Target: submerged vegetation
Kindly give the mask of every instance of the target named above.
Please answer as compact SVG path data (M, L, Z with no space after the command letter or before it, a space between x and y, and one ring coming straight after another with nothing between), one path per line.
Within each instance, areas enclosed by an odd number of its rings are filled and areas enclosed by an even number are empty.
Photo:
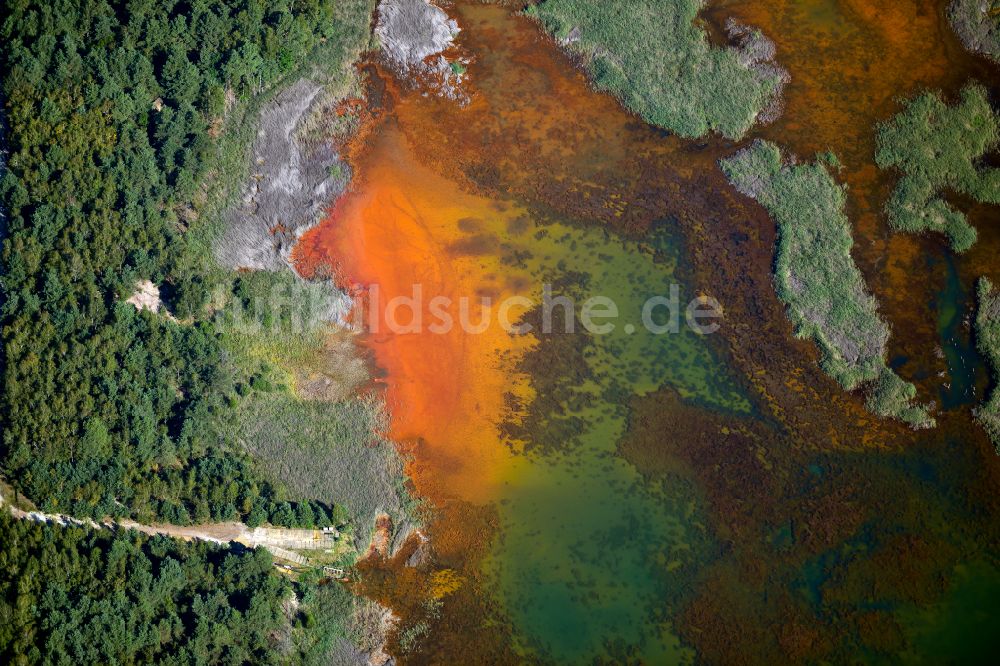
M867 406L876 414L897 418L915 427L931 426L933 422L926 410L912 404L916 388L898 377L886 364L886 346L889 336L889 326L879 315L876 301L866 290L863 277L850 255L853 242L849 220L844 212L845 189L837 184L826 168L818 163L796 165L784 163L779 147L758 139L750 146L721 163L723 170L736 189L761 203L775 219L778 229L774 279L778 296L788 307L788 313L798 336L812 338L820 349L822 369L849 391L863 385L868 391Z
M731 31L743 40L743 46L720 48L710 45L705 30L694 22L703 4L702 0L548 0L528 8L527 14L540 20L547 30L582 56L597 88L617 96L626 106L648 122L686 137L699 137L714 131L732 139L741 138L768 108L777 102L786 74L768 63L774 47L758 32L737 28Z
M953 0L948 10L948 15L953 28L964 44L970 51L984 55L996 62L1000 62L1000 3L995 0Z
M235 274L216 267L208 246L234 182L244 176L246 149L253 132L247 112L302 68L322 67L340 77L367 42L371 0L183 3L174 1L115 4L101 0L65 6L17 0L0 9L2 83L10 154L0 186L0 206L7 215L2 277L3 370L2 473L43 509L90 516L125 515L179 522L207 519L291 520L329 513L320 503L290 509L280 487L266 480L230 434L219 438L214 423L235 414L239 402L270 390L275 367L249 343L235 344L213 312L246 291ZM141 279L156 283L173 318L136 309L123 302Z
M1000 385L1000 358L1000 295L995 294L992 283L986 278L980 278L977 287L978 307L975 324L975 332L979 351L986 358L993 370L994 388L985 403L976 410L976 417L987 432L1000 454Z
M887 206L889 221L896 230L908 232L938 231L947 235L955 252L963 252L975 243L977 235L963 213L955 209L941 197L945 191L961 193L983 203L1000 203L1000 169L978 166L977 161L1000 144L1000 120L991 108L986 89L979 85L970 85L963 90L959 104L948 106L937 93L927 92L908 102L902 112L878 128L876 163L883 169L894 168L902 172L902 176Z

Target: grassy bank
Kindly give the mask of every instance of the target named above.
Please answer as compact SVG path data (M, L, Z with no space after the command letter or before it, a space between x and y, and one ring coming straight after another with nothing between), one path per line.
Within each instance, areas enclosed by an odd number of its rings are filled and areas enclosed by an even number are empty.
M987 360L993 371L993 388L988 398L976 411L976 417L987 432L1000 453L1000 295L995 293L992 283L986 278L980 278L977 287L978 308L975 325L975 331L978 349Z
M1000 169L978 166L977 161L1000 144L1000 121L990 106L986 89L978 85L969 85L962 91L960 102L949 107L937 93L927 92L908 102L901 113L878 127L876 162L883 169L897 169L902 175L886 208L890 223L896 230L917 233L932 231L946 234L954 250L962 253L974 244L977 234L964 215L946 202L942 195L946 192L961 193L983 203L1000 203Z
M304 504L335 500L341 512L337 520L353 520L362 538L368 534L378 513L387 512L397 525L413 518L403 475L403 462L392 443L385 438L389 425L383 401L376 395L357 395L357 385L368 379L367 370L350 339L331 347L329 338L341 339L327 323L347 306L329 282L304 282L288 271L276 273L260 271L241 274L225 307L217 312L214 324L224 348L231 352L230 359L246 380L235 387L241 396L216 413L215 434L221 447L233 442L255 462L263 477L281 488L287 500Z
M328 281L303 281L289 270L276 271L255 271L242 273L234 280L232 290L219 295L213 324L222 345L229 353L229 360L238 370L238 375L249 379L251 384L265 382L271 386L282 386L298 394L335 400L350 395L359 384L367 380L367 370L346 333L340 335L331 325L347 313L352 303ZM323 392L311 390L317 382L323 384Z
M527 14L540 20L545 29L582 56L596 87L616 96L629 108L648 122L686 137L700 137L712 131L730 138L739 138L748 130L780 91L783 74L752 60L749 50L712 47L703 29L696 24L696 17L703 3L699 0L617 0L546 0L527 9Z
M953 28L965 46L971 51L988 57L994 61L1000 63L1000 3L995 0L953 0L948 9L948 16Z
M915 427L932 425L933 421L924 409L912 404L915 388L897 376L885 363L889 326L879 315L876 301L866 290L863 277L849 253L853 244L850 224L844 212L845 192L824 166L818 163L795 165L783 163L780 149L773 144L759 140L720 165L732 184L741 192L757 200L769 211L779 228L774 280L778 296L788 307L788 313L798 336L811 338L821 350L821 367L847 390L864 387L868 393L867 406L876 414L897 418Z
M369 660L368 655L384 647L390 625L385 621L387 610L371 600L353 595L347 587L339 584L318 584L317 574L313 572L300 577L297 590L300 594L299 614L293 622L291 641L294 648L280 663L298 663L313 666L364 664L378 662Z

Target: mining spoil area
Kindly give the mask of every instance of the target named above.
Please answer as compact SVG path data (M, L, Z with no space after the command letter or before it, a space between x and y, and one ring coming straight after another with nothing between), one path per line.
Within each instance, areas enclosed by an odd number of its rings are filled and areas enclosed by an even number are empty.
M981 240L966 256L952 257L940 238L893 235L880 212L895 179L874 167L874 123L898 111L898 99L933 86L952 96L969 77L995 84L997 76L953 39L939 2L770 1L717 3L705 19L714 23L734 15L777 41L777 60L791 74L783 117L751 135L772 139L806 159L827 148L841 156L855 238L854 256L894 331L889 344L892 367L918 387L921 402L936 401L938 428L918 432L865 412L862 395L846 393L818 368L816 347L795 337L771 283L775 227L762 208L730 188L716 162L744 145L716 139L687 141L647 126L591 87L572 61L529 20L500 7L461 3L452 12L462 29L456 46L471 56L465 81L468 105L403 84L374 60L366 66L375 113L348 153L355 180L320 225L305 234L292 255L301 274L330 269L355 294L370 329L365 338L379 368L393 418L390 436L411 458L407 471L432 508L429 557L418 557L415 539L393 557L365 561L356 589L393 609L401 621L388 648L405 662L420 663L691 663L891 661L982 656L1000 597L997 551L1000 469L991 444L969 414L986 390L987 374L971 346L967 319L974 280L984 274L998 281L996 209L969 210ZM539 304L545 284L581 303L596 295L613 298L621 315L609 334L542 332ZM668 295L675 284L683 305L702 294L716 298L725 312L719 332L703 336L682 325L676 334L655 335L639 322L647 298ZM389 322L384 306L419 284L425 305L435 296L473 299L467 324L438 332L406 315ZM508 314L535 329L518 335L492 322L478 331L480 299L524 298Z

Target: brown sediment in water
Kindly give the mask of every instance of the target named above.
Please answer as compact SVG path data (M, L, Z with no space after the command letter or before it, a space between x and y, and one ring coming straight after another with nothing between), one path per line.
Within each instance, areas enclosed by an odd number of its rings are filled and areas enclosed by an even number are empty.
M945 369L933 358L935 313L929 307L944 279L941 264L928 266L928 257L941 257L949 251L940 239L892 233L882 210L898 175L880 171L874 166L875 125L901 111L901 102L928 88L941 90L950 99L970 80L979 80L996 91L1000 80L996 66L967 52L950 28L945 14L947 2L918 0L771 0L764 2L729 0L711 5L710 14L735 17L760 28L777 43L779 61L793 74L783 118L758 133L805 158L830 148L845 165L839 176L848 186L848 214L855 227L855 257L888 318L895 324L890 346L893 354L909 358L919 388L934 395L938 372ZM985 236L961 261L959 269L966 284L980 274L998 271L993 259L999 236L990 220L996 213L981 205L971 209L969 220Z
M299 248L303 267L337 257L349 279L403 293L415 277L447 293L519 293L527 287L492 262L492 246L475 235L496 221L515 231L523 217L567 219L638 239L664 219L684 237L683 279L694 288L714 295L726 308L725 326L710 342L745 386L759 413L751 418L719 414L686 402L668 389L629 402L629 430L618 451L651 477L692 481L704 496L715 550L693 581L674 623L676 632L708 662L735 663L850 659L849 644L896 652L905 643L904 628L892 613L863 603L872 597L893 604L922 604L941 598L956 562L996 553L999 469L989 443L964 410L944 413L936 431L918 433L866 413L861 396L845 393L818 369L815 346L795 338L770 282L775 228L762 209L731 190L715 163L736 148L721 141L686 142L643 125L609 98L598 94L532 23L495 8L460 5L461 47L477 56L468 74L469 107L396 89L383 73L393 110L350 157L359 177L354 191ZM511 398L508 383L525 372L543 390L545 376L583 367L576 348L559 349L560 339L544 340L533 351L498 337L400 340L373 334L368 342L387 377L395 438L412 442L414 459L409 468L419 494L430 497L438 509L428 528L434 557L417 567L406 567L412 543L393 558L371 557L361 565L359 589L394 610L408 627L424 622L431 638L408 655L414 663L441 661L509 662L512 631L479 567L499 529L493 500L512 456L495 430L513 410L526 412L525 421L506 424L508 435L557 406L547 390ZM911 358L899 372L918 383L921 400L934 399L946 363L931 352L938 341L931 302L942 286L945 268L926 259L945 251L936 241L890 234L879 211L893 180L872 166L874 122L896 112L895 97L930 85L954 92L968 75L987 75L943 30L938 6L920 2L774 1L722 3L713 10L758 27L778 43L778 60L792 75L784 118L759 133L804 156L830 148L840 156L850 191L849 214L855 223L855 255L893 328L892 350ZM1000 234L981 223L996 212L980 206L970 218L980 229L980 244L957 264L962 280L993 270ZM435 607L428 606L435 570L458 571L464 583ZM481 365L494 354L505 354L515 364ZM399 635L390 646L399 655Z
M514 663L509 648L511 644L511 629L498 616L491 602L492 596L477 564L486 556L491 539L497 528L495 517L490 509L463 502L450 502L437 509L435 518L428 527L432 553L430 561L412 567L408 562L425 545L417 535L411 536L393 557L368 557L358 563L356 570L359 577L355 590L389 608L402 619L399 629L425 624L427 641L419 642L407 651L405 661L415 663ZM461 583L442 600L435 588L435 573L441 571L461 571ZM387 646L391 654L402 655L399 631L392 633Z
M687 405L667 390L633 402L630 431L619 447L624 455L650 473L670 478L690 474L704 490L720 553L700 574L703 584L680 613L679 634L710 663L756 663L780 661L848 660L858 635L864 634L863 643L887 650L900 648L901 627L891 613L869 608L857 599L876 599L884 606L931 603L946 591L954 562L969 555L953 542L959 532L973 542L989 529L977 520L951 533L936 523L936 510L923 514L928 499L921 489L904 482L903 474L872 465L872 460L851 455L808 455L753 420L728 418ZM838 622L826 622L804 593L803 572L816 560L829 560L819 590L824 604L837 610ZM996 501L982 495L980 508L996 512ZM979 492L988 491L990 479L985 478Z
M592 92L581 73L568 69L566 59L543 37L525 31L501 33L489 23L493 16L465 31L469 50L493 53L471 70L472 85L479 90L517 90L517 94L488 96L481 91L462 115L439 103L433 111L422 105L401 105L400 123L419 159L473 190L512 195L535 204L532 213L543 217L554 210L563 217L601 226L630 235L641 236L653 221L669 217L689 238L694 288L714 294L733 315L726 320L731 334L753 338L732 351L747 355L745 376L760 388L766 402L776 394L800 393L812 408L827 411L813 387L829 384L814 367L800 368L804 355L816 359L809 343L789 343L792 334L781 307L770 293L773 226L764 213L732 192L714 164L726 149L723 145L699 148L646 126L622 111L615 100ZM830 407L838 420L846 407L857 423L852 435L838 438L845 447L880 439L870 431L874 422L855 406L856 400L837 396ZM806 414L788 404L776 407L804 419ZM829 411L819 419L830 421Z

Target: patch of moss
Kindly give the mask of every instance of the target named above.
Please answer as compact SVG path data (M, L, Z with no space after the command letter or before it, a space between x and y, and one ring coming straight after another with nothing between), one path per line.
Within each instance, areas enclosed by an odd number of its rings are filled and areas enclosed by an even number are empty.
M867 406L873 413L899 419L915 427L929 427L935 423L925 409L911 404L916 388L897 376L885 363L889 326L879 315L877 302L866 290L863 277L850 255L853 242L849 220L844 212L845 188L837 183L821 163L795 165L783 161L780 149L772 143L757 140L749 147L721 162L721 167L732 184L742 193L760 202L774 218L779 228L774 277L777 295L788 307L788 314L799 336L813 339L822 353L821 367L848 391L863 386L868 390Z
M752 46L745 49L712 47L704 30L694 23L703 4L700 0L547 0L525 12L540 20L546 30L585 58L587 67L597 88L615 95L629 108L648 122L686 137L699 137L714 131L733 139L740 138L775 100L783 84L784 72L763 63L758 52L765 41L759 33L753 32Z
M835 153L829 150L817 154L817 161L823 164L833 171L840 172L843 168L843 164Z
M973 83L963 90L958 104L949 107L937 93L927 92L908 102L902 112L878 127L876 162L882 169L895 168L903 174L886 208L890 223L896 230L917 233L929 230L946 233L955 252L963 252L973 245L977 237L976 230L968 223L964 214L950 206L940 195L945 191L961 193L983 203L1000 203L1000 169L977 166L977 161L1000 144L1000 121L989 105L986 88Z
M986 278L980 278L977 287L978 307L975 325L977 346L992 368L993 372L994 387L988 399L976 411L976 417L987 432L1000 454L1000 387L995 386L1000 383L1000 294L993 294L993 284Z

